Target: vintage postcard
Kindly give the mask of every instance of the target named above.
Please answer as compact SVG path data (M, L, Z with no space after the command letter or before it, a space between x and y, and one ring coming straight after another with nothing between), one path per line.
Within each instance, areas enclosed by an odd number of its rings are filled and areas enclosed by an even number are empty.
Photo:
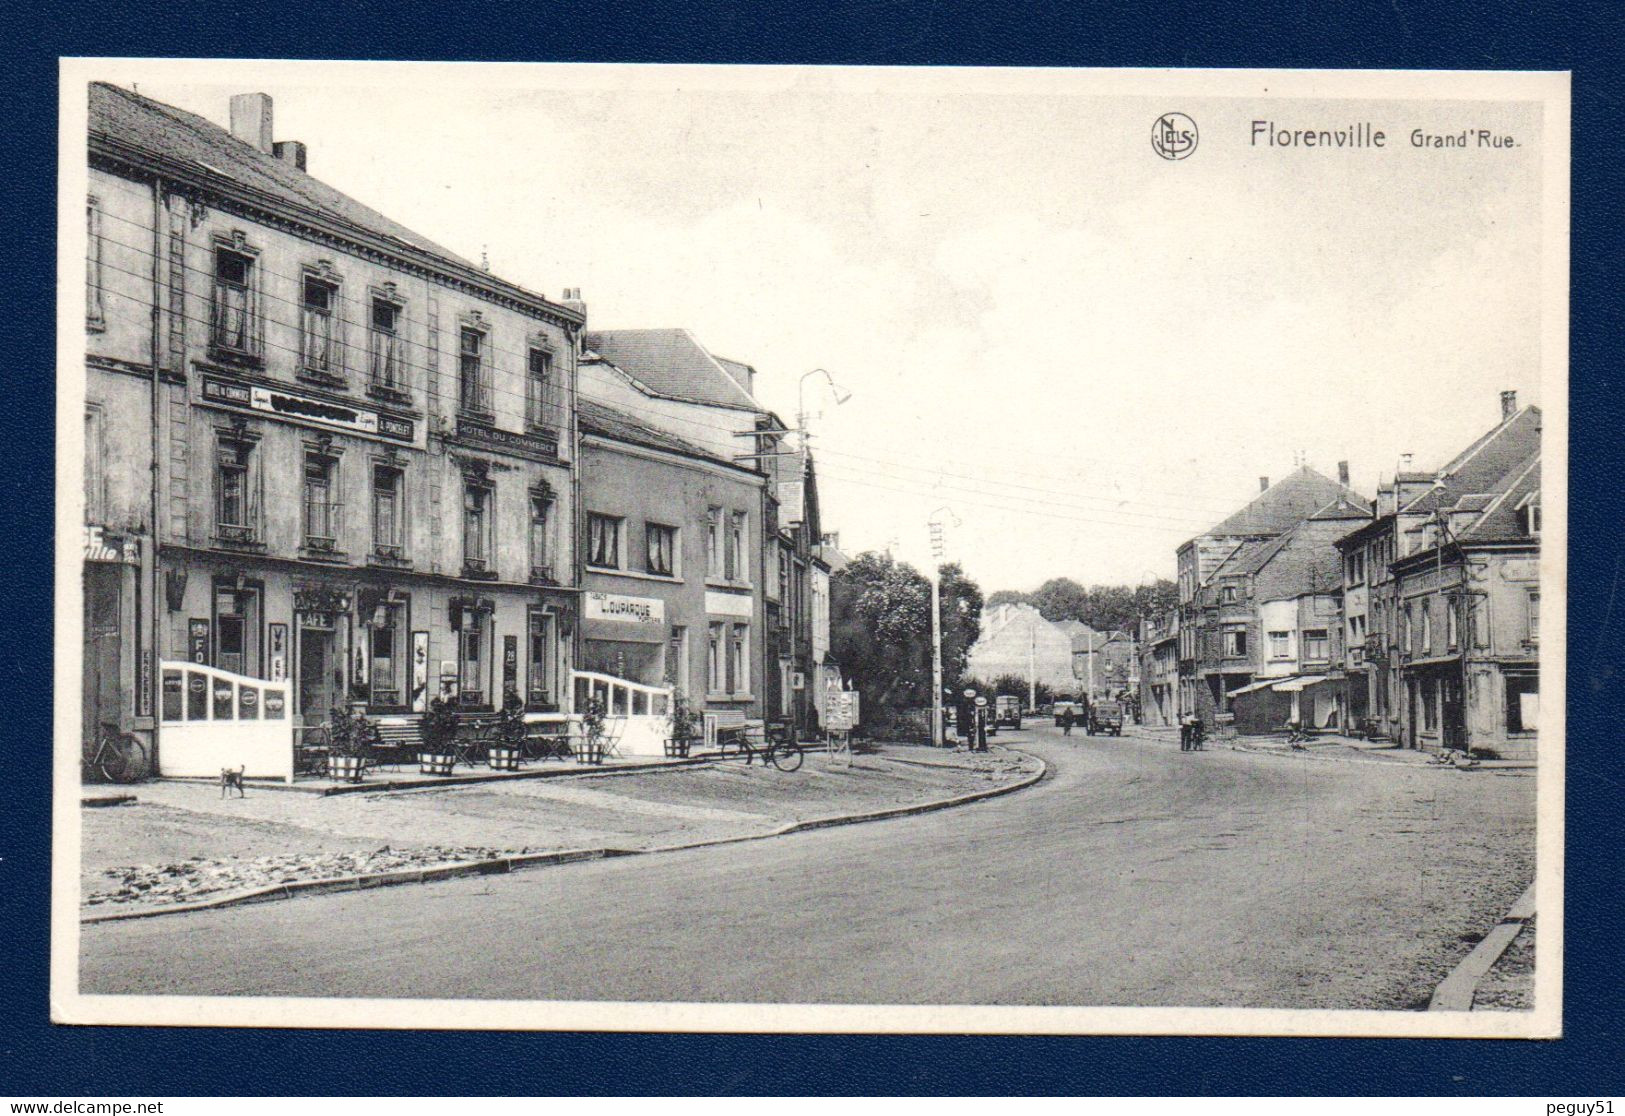
M66 58L61 65L53 1018L63 1023L743 1031L1555 1037L1561 1026L1569 105L1567 74L493 65Z

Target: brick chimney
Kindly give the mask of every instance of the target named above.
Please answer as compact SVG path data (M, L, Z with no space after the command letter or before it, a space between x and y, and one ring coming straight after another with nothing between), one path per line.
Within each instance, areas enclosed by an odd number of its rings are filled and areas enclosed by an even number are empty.
M1350 480L1349 467L1349 463L1346 459L1337 463L1338 480L1339 484L1345 488L1349 487Z
M305 143L298 141L278 141L273 143L273 153L277 159L293 166L301 172L306 171L307 159L307 149Z
M1517 411L1517 392L1513 390L1500 392L1501 411L1503 421L1512 417Z
M1259 487L1261 493L1267 491L1270 486L1270 482L1268 476L1259 476Z
M274 155L273 132L273 102L269 95L263 93L233 94L230 103L230 132L237 138L268 155Z

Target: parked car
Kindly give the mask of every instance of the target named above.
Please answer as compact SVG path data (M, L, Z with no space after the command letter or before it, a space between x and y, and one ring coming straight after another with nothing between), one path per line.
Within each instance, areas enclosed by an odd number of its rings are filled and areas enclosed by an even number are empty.
M1090 735L1109 733L1114 736L1120 736L1124 722L1124 711L1121 703L1113 700L1102 700L1094 703L1090 711L1087 730Z
M1017 730L1022 728L1022 702L1019 697L1008 695L1001 695L995 698L995 710L994 725L1008 725Z

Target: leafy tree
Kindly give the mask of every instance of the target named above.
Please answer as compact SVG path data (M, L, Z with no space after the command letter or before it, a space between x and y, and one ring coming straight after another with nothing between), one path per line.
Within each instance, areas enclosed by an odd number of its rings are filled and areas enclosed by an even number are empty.
M983 598L979 586L965 576L962 568L958 562L939 566L939 573L942 620L942 652L944 685L951 692L957 692L964 674L969 650L979 637Z
M1030 594L1017 590L1002 589L993 592L987 596L984 602L985 607L991 608L1008 603L1023 604L1030 603Z
M883 553L865 552L831 578L831 651L863 696L865 719L882 722L899 709L929 707L931 684L931 647L930 582L922 572ZM939 568L942 600L944 681L952 686L962 677L967 653L979 633L982 593L956 563Z
M1044 618L1053 622L1072 619L1086 620L1084 615L1088 601L1088 592L1082 585L1069 577L1050 578L1029 595L1029 603L1036 607Z

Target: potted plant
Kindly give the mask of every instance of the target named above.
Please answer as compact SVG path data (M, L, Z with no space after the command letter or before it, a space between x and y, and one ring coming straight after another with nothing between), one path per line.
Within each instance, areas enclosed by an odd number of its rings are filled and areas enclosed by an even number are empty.
M421 729L424 742L424 750L419 754L420 772L427 774L450 775L455 761L454 739L458 728L458 718L454 707L440 696L431 700L428 711L423 718Z
M371 751L375 730L362 711L365 707L364 702L353 702L350 709L335 706L330 713L328 765L328 775L336 781L358 783L362 780Z
M487 762L491 769L513 771L518 769L525 732L524 703L516 688L510 685L505 690L503 706L498 716L494 739L488 750Z
M698 738L700 718L685 695L680 692L674 695L668 718L668 736L665 741L665 753L668 758L688 758L694 741Z
M582 734L581 745L576 754L577 762L583 764L600 765L603 761L605 747L605 705L600 699L592 698L588 702L581 716Z

